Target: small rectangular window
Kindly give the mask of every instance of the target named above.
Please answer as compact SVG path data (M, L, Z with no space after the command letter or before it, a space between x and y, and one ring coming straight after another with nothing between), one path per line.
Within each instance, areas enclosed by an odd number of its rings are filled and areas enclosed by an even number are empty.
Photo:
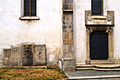
M36 0L24 0L24 16L36 16Z
M92 9L92 15L103 15L103 0L92 0L92 1L91 5L92 3L91 9L92 7L91 11Z

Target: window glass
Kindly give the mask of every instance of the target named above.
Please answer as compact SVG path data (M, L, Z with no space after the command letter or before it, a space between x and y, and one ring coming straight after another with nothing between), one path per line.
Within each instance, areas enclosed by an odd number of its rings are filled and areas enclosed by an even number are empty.
M36 0L24 0L24 16L36 16Z
M103 0L92 0L92 15L102 15L103 13Z

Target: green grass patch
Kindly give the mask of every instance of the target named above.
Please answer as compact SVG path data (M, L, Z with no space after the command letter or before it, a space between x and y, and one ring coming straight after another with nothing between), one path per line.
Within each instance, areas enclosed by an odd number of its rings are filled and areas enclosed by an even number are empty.
M0 73L0 76L5 74L7 72L6 68L4 71L3 69Z
M18 74L13 75L13 77L22 77L24 75L22 73L18 73Z

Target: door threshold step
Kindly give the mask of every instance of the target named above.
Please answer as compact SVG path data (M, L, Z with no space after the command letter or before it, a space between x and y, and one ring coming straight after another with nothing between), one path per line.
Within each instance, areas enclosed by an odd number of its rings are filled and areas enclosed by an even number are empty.
M88 65L84 66L83 65L79 66L81 65L77 66L76 67L77 72L79 70L103 70L108 71L106 70L110 71L108 70L113 71L118 71L116 70L120 71L120 65L118 64L105 64L107 65L100 64L102 65L98 64L100 65L93 65L89 66L91 65L87 66Z
M90 70L103 71L120 71L120 68L107 68L109 69L105 68L76 68L76 71L85 70Z

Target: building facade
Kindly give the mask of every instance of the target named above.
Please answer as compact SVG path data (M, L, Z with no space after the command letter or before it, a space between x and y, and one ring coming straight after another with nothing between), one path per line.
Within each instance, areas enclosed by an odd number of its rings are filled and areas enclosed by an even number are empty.
M64 70L73 70L87 66L99 65L100 64L104 65L109 64L115 65L120 63L120 42L119 19L120 12L119 11L119 0L114 1L112 0L49 0L18 0L20 1L13 0L13 2L9 0L2 0L4 1L0 1L1 3L0 12L1 16L0 21L1 22L0 27L1 28L0 35L0 50L2 58L3 64L5 66L37 66L42 65L62 68Z

